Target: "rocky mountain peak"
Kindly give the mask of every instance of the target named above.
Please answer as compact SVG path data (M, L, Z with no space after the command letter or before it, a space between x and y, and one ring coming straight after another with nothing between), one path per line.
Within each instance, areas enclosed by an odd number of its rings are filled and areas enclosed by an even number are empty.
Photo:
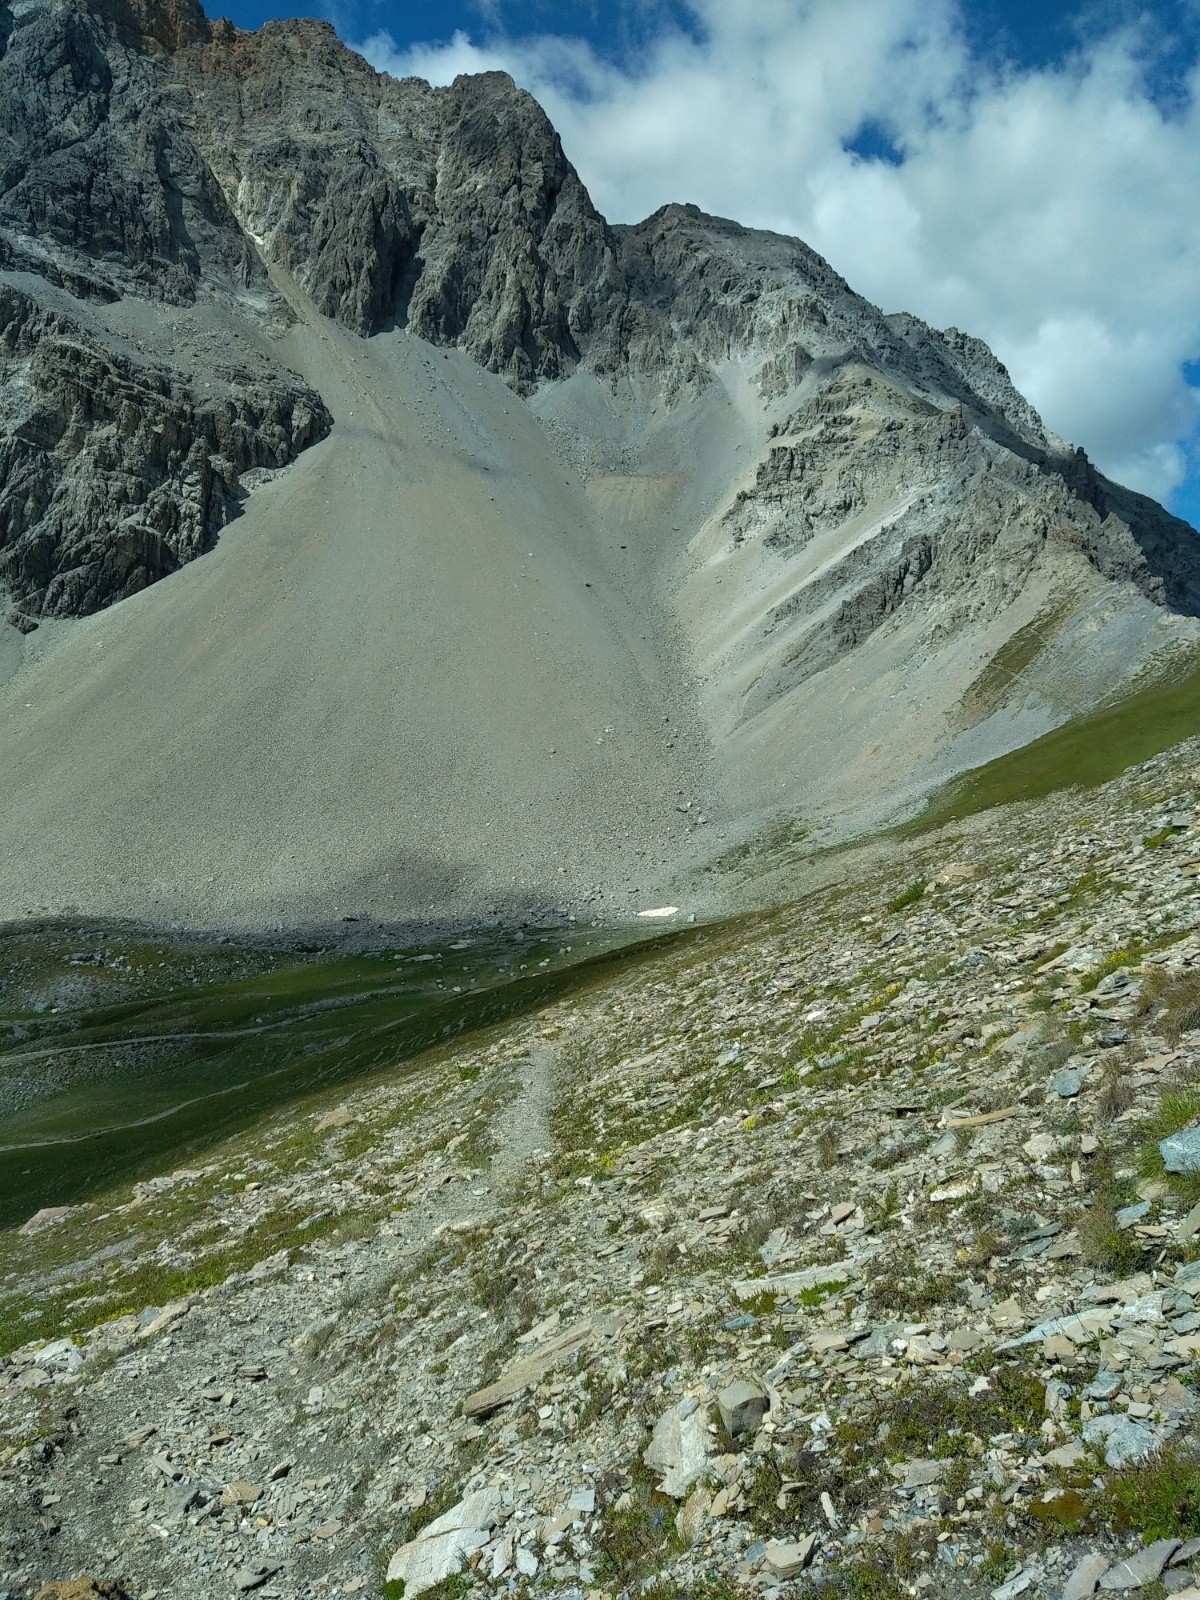
M514 558L506 546L545 513L555 605L599 597L596 678L635 662L650 704L679 692L737 813L758 815L796 793L839 814L882 788L907 792L1044 730L1190 644L1200 606L1200 547L1186 524L1108 480L1048 429L979 339L873 306L805 243L674 203L636 224L611 225L597 210L544 110L505 73L461 76L445 88L379 74L320 21L280 20L251 33L207 20L193 0L51 0L0 14L7 36L0 101L0 582L15 625L104 609L206 552L237 513L271 501L250 491L334 430L327 457L354 479L405 483L432 415L433 369L457 389L423 464L433 498L470 462L455 503L413 512L405 540L479 540L469 568L498 584ZM399 536L384 494L361 555L365 586L382 585ZM341 515L312 468L304 473L309 521ZM486 516L464 523L458 502L487 481ZM403 578L403 608L425 591L428 563ZM627 745L631 794L651 767ZM602 717L590 749L608 750L610 721ZM541 630L522 613L504 639ZM561 638L574 641L584 623L571 613ZM507 385L502 406L482 374ZM423 673L424 659L385 672Z
M1200 1600L1200 748L1195 719L1200 560L1194 532L1053 435L980 340L870 305L806 244L678 204L618 227L598 213L544 111L504 73L442 86L379 75L323 22L210 23L191 0L0 0L0 1600L492 1596L923 1600Z

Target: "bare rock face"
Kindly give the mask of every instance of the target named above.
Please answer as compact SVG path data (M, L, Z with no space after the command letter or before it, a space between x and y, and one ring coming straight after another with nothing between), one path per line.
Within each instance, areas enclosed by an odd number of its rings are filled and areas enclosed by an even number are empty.
M1192 616L1200 614L1200 542L1189 527L1147 499L1111 483L1079 452L1049 432L986 345L953 329L941 333L908 314L884 316L802 243L702 215L695 207L667 206L637 227L615 230L631 298L650 314L616 358L660 373L669 394L704 383L724 360L754 364L765 411L775 415L751 484L735 492L723 520L730 553L760 541L763 556L746 591L779 594L759 620L755 647L763 653L739 714L750 719L796 686L855 650L901 611L927 634L930 643L1013 604L1037 571L1054 583L1077 561L1109 581L1131 585L1154 603Z
M204 550L230 516L241 472L254 467L281 467L331 426L321 399L293 377L285 381L269 369L216 369L217 384L201 400L177 375L103 350L64 316L41 309L31 297L0 283L0 579L10 591L18 625L27 626L40 615L83 615L146 587Z
M1033 434L1036 418L1014 405L996 382L988 409L947 401L945 369L932 372L942 394L924 399L885 353L875 366L849 360L823 372L814 366L793 411L778 423L751 487L738 492L723 521L733 548L760 541L778 566L807 574L764 620L763 633L786 632L790 640L785 667L758 680L747 706L752 711L854 649L903 607L935 606L942 633L1011 605L1047 556L1079 556L1102 577L1134 585L1153 602L1192 614L1200 610L1200 547L1189 529L1146 500L1106 482L1079 452L1057 454L1032 439L1013 441L1010 414ZM813 550L831 551L810 577Z
M0 96L0 235L4 253L0 265L24 267L82 296L112 299L131 291L183 304L194 300L202 277L210 287L245 288L266 283L263 267L232 214L211 169L186 130L186 102L165 79L158 62L165 45L152 33L140 34L132 15L122 19L124 43L103 11L67 4L32 7L15 25L11 10L0 7L7 35L3 57L4 86ZM156 13L149 21L168 44L188 32L179 14Z
M208 34L199 7L163 9L53 4L29 9L19 21L1 7L4 84L0 99L0 265L11 273L0 285L0 576L18 626L29 629L41 615L83 615L134 593L203 552L235 509L240 474L252 467L284 465L332 425L321 398L292 374L262 358L238 365L209 355L200 399L195 376L136 354L118 352L90 320L75 321L62 290L77 301L110 304L132 296L162 306L191 304L205 294L260 318L287 319L263 263L234 215L214 174L186 128L187 102L162 70L171 50Z
M321 311L359 332L372 333L395 321L434 343L455 343L526 392L540 380L562 376L577 361L598 318L611 314L624 293L612 234L591 203L542 109L502 73L459 79L448 89L381 77L341 45L327 23L273 22L253 36L215 28L207 45L186 47L174 58L173 75L188 88L200 138L240 220L270 258L285 266Z

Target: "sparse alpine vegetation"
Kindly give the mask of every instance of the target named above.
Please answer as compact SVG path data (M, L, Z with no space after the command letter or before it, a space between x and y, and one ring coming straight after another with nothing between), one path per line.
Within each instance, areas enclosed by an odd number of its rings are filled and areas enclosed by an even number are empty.
M1060 1600L1200 1598L1200 550L1190 527L1104 476L1043 424L984 344L869 305L805 244L672 204L630 227L600 217L540 106L499 72L436 86L378 75L325 24L289 18L248 34L186 0L47 0L0 9L0 907L0 944L0 1600L415 1600Z
M1058 1595L1072 1573L1153 1569L1170 1592L1195 1582L1200 1178L1162 1154L1200 1122L1200 1029L1191 1027L1200 934L1198 746L1185 744L1104 789L1010 809L866 856L847 853L841 891L709 928L588 976L549 1006L288 1107L169 1173L32 1220L1 1240L3 1582L19 1589L81 1569L138 1594L252 1589L307 1600L331 1594L706 1596L809 1593L818 1582L850 1597Z

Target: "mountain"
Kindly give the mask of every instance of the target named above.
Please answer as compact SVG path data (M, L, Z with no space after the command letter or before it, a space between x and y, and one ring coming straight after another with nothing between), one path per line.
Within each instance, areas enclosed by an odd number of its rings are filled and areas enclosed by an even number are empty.
M632 228L600 217L540 107L502 74L459 78L449 89L379 76L320 22L276 22L246 34L180 0L34 0L0 13L0 568L8 619L0 633L0 917L67 910L217 923L632 909L680 884L695 899L694 869L786 815L830 836L902 813L945 777L1026 741L1191 651L1200 612L1200 559L1194 530L1103 475L1044 426L984 344L869 305L804 244L672 205Z

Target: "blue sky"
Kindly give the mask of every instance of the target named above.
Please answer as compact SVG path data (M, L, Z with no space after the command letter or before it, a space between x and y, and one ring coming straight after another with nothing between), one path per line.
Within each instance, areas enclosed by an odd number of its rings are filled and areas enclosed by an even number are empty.
M591 0L435 0L353 0L315 7L246 0L220 6L210 0L209 13L227 15L242 28L256 28L271 17L319 14L330 18L346 39L364 39L385 28L399 47L450 39L460 30L481 40L497 32L512 38L549 34L583 37L604 54L620 59L638 51L668 23L699 34L697 14L677 0L629 0L624 4L600 4ZM1049 0L968 0L960 9L961 22L973 52L1027 68L1063 60L1083 40L1146 17L1158 28L1168 56L1167 80L1189 64L1188 36L1195 37L1197 10L1180 0L1157 0L1149 6L1117 0L1087 0L1065 5Z
M985 337L1056 432L1085 447L1101 467L1200 523L1200 0L1039 0L524 0L321 0L311 6L256 0L207 1L245 28L274 16L318 13L380 69L448 82L457 72L503 67L543 101L600 209L614 221L636 220L669 199L803 236L871 300Z

